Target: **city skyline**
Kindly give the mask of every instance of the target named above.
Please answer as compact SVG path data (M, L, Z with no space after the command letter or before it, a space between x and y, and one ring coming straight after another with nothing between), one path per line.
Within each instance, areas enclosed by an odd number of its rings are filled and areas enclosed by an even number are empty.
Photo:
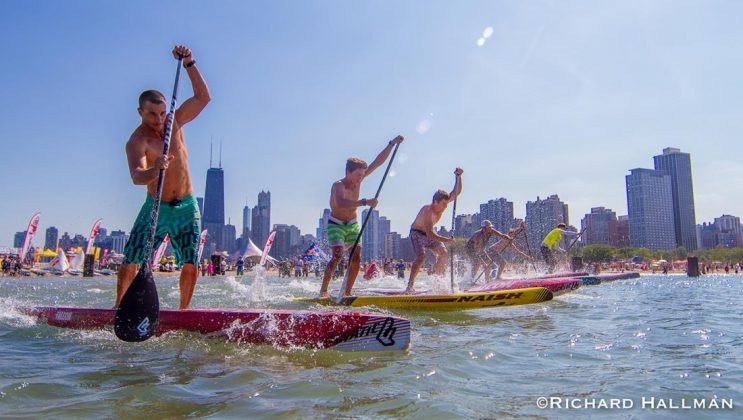
M311 232L320 211L326 207L331 183L342 177L344 160L351 155L371 160L385 143L399 133L406 136L377 208L390 218L393 230L402 233L437 188L450 189L455 165L464 168L464 190L457 207L464 213L476 213L478 204L499 196L513 201L515 218L525 218L525 202L556 193L579 216L600 205L627 214L623 177L627 169L641 166L663 147L672 146L693 154L697 222L710 221L722 214L743 215L742 185L722 182L743 175L738 138L743 129L737 68L743 61L737 47L743 35L737 20L743 5L731 3L714 7L683 0L673 3L509 3L475 2L448 7L442 4L394 3L339 5L294 3L250 5L230 4L216 11L198 3L178 8L168 1L152 5L137 1L91 9L84 2L43 2L44 8L17 2L7 4L0 19L0 34L17 41L8 46L3 90L14 100L0 105L0 137L6 146L0 167L19 181L6 183L4 193L11 198L0 203L0 243L7 244L15 232L25 230L29 216L41 210L40 230L56 225L60 230L84 233L99 216L110 229L129 230L144 197L143 187L131 185L122 145L138 123L136 96L146 88L159 88L169 97L175 64L168 52L176 42L190 45L212 92L213 102L185 129L195 194L204 191L210 139L224 143L223 167L232 174L225 182L225 215L238 222L245 196L255 197L261 189L273 192L273 220ZM153 19L199 20L198 27L176 27L171 34L152 33L138 12L146 5ZM377 172L364 183L361 195L372 196L382 174ZM52 32L59 46L40 56ZM183 78L178 99L186 99L192 88ZM99 110L94 118L82 118L80 110L92 106ZM493 35L478 46L478 40L488 27ZM52 180L64 179L62 188Z

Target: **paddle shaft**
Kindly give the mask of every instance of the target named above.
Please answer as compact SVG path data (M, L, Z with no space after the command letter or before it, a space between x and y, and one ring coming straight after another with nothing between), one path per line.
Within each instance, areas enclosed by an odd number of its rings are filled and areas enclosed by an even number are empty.
M160 203L165 173L165 168L159 170L157 187L151 217L150 230L145 255L145 260L142 267L150 267L154 242L156 234ZM163 150L163 155L167 155L173 126L174 116L177 100L177 93L181 68L183 57L179 56L177 64L177 68L170 108L166 121Z
M523 232L525 237L526 247L527 245L527 250L529 254L533 259L533 255L530 248L528 235L526 226L524 226ZM534 271L537 272L536 266L535 265L533 261L531 263Z
M454 243L450 252L450 277L452 294L454 291L455 284L454 279L454 252L456 243ZM452 239L454 239L456 211L458 195L454 200L453 204L452 213Z
M346 269L346 272L339 293L337 300L338 304L343 299L349 278L349 268L352 263L354 254L357 248L369 219L372 209L370 208L364 219L359 233L353 245L349 254L349 265ZM382 178L375 195L374 200L378 199L395 157L401 143L397 143L394 148L388 164Z
M566 255L570 250L581 237L582 235L585 231L585 230L586 229L582 230L570 244L568 248L566 250Z

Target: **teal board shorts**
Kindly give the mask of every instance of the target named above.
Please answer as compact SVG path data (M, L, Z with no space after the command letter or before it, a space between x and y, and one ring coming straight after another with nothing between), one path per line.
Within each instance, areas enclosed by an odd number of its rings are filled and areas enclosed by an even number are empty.
M187 263L197 265L198 261L198 253L201 229L201 216L196 198L191 194L181 199L170 202L161 202L160 206L153 250L157 249L164 239L166 234L170 235L170 239L178 266ZM124 264L142 264L145 259L145 251L150 232L151 216L154 203L154 198L148 195L137 217L124 250Z
M342 246L346 249L352 247L359 235L360 231L360 227L356 219L345 222L332 218L329 218L327 226L327 233L329 246L333 247ZM361 245L361 241L359 238L359 245Z

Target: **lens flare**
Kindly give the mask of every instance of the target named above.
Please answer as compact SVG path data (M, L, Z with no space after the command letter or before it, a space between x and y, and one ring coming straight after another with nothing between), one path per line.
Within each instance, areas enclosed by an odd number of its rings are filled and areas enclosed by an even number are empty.
M482 47L485 43L485 38L479 38L477 42L477 46L480 47Z
M493 33L493 29L492 27L488 27L484 29L482 37L486 39L491 37Z
M422 135L423 134L424 134L430 130L432 124L430 120L428 119L424 119L418 124L417 128L417 132Z

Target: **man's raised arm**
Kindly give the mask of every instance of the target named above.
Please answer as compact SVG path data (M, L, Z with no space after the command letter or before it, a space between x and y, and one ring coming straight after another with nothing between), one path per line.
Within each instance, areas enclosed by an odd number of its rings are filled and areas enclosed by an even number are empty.
M455 180L455 184L453 189L450 193L450 197L448 201L449 202L451 202L455 200L461 192L462 190L462 184L461 175L463 174L463 170L460 168L456 168L455 172L454 172L456 177Z
M189 77L193 89L194 95L182 103L176 112L175 119L180 126L184 125L197 117L211 100L210 92L204 79L197 67L191 51L186 46L176 46L173 51L174 58L183 57L183 65Z
M365 177L369 175L386 161L390 154L394 146L403 142L405 137L399 135L392 140L388 142L388 144L368 167L365 173Z

